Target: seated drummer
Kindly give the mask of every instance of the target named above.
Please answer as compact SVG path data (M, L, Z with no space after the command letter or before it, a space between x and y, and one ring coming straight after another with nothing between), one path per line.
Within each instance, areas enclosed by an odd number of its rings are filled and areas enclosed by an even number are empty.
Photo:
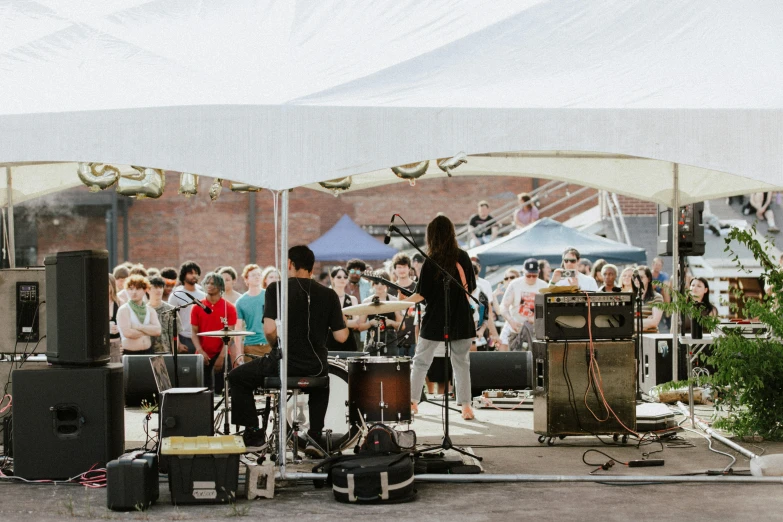
M306 245L297 245L288 250L288 346L288 376L328 376L328 369L326 341L330 335L340 342L345 342L349 334L344 321L339 300L334 290L324 287L312 279L312 271L315 259L312 251ZM253 360L234 369L228 376L230 394L232 401L232 422L245 427L244 440L249 450L257 449L264 444L265 434L260 431L253 393L255 389L263 386L265 377L279 377L278 360L270 354ZM309 389L309 435L320 443L329 399L329 387ZM271 346L277 346L278 334L275 321L278 317L277 295L280 282L267 287L264 311L264 335ZM316 448L310 446L305 450L309 455L322 456Z

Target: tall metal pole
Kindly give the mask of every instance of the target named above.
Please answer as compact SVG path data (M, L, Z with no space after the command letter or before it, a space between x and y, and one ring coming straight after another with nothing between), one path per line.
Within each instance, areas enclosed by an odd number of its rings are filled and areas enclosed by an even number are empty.
M287 396L288 326L288 272L287 267L289 191L285 189L282 193L282 202L280 216L281 227L280 238L280 250L279 268L281 276L280 281L280 308L278 312L279 323L278 337L282 352L282 359L280 363L280 376L281 380L279 402L279 439L278 458L281 476L285 478L287 427ZM294 439L293 444L299 444Z
M673 163L673 197L672 222L670 226L672 235L672 271L671 284L672 290L679 290L679 282L681 275L679 271L680 264L679 255L680 211L679 176L679 163ZM672 380L678 380L679 360L679 337L680 331L679 314L675 312L672 316L671 332L672 336L673 358L672 356L673 372ZM694 419L693 405L691 404L690 416L692 427L696 427ZM689 362L690 357L687 349L685 356ZM690 379L690 374L685 377Z
M15 237L14 216L13 193L12 167L6 167L7 189L7 203L8 213L7 217L8 223L8 245L7 245L9 260L9 268L15 268Z

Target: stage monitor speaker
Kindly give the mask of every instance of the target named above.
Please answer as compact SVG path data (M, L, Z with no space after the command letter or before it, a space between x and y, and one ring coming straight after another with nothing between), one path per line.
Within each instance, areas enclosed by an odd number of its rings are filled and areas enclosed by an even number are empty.
M531 352L496 352L470 352L470 370L472 395L477 395L488 389L508 389L519 390L532 388L533 382L533 360Z
M540 434L550 436L627 433L622 424L633 430L636 426L636 362L634 341L598 341L593 343L595 358L598 364L602 384L601 388L606 401L620 420L609 414L599 397L598 386L588 385L591 380L589 369L590 343L581 341L563 342L550 342L534 341L533 346L533 355L535 362L534 432Z
M138 406L143 399L153 404L156 399L157 389L149 359L151 355L123 355L122 362L124 373L124 393L126 406ZM179 387L204 387L204 369L203 356L199 354L179 354L177 358L179 378ZM172 384L174 384L174 363L172 354L163 355Z
M187 437L202 436L214 436L213 407L213 393L210 389L198 388L173 388L162 393L161 398L159 421L160 439L173 436L183 436Z
M705 203L699 202L680 207L679 213L673 216L671 208L659 204L657 208L657 218L658 256L671 256L673 252L673 246L672 231L676 222L679 238L679 255L698 256L705 254L704 227L702 217Z
M104 250L90 250L86 251L61 252L45 258L47 299L47 358L50 363L68 365L102 365L109 362L109 308L107 295L108 289L108 252Z
M14 442L14 474L27 479L64 479L75 476L94 467L103 467L124 452L124 410L122 402L122 367L118 363L105 366L70 368L54 367L38 370L17 370L13 371L14 387L13 436Z
M28 268L4 269L0 270L0 354L45 353L47 349L47 315L45 273L44 267L26 267Z

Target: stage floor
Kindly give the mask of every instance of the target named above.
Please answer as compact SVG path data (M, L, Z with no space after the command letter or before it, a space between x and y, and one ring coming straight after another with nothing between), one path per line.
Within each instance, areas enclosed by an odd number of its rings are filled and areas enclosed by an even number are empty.
M95 519L140 520L221 520L228 516L244 515L266 519L335 520L366 520L371 517L387 520L516 520L524 518L535 520L736 520L741 517L755 520L779 520L783 509L782 484L706 484L702 483L648 484L618 486L570 482L483 483L417 483L418 497L413 503L381 506L355 506L336 503L329 489L315 489L311 482L278 486L274 499L247 500L242 498L243 484L236 505L171 506L167 482L161 482L161 499L146 513L117 513L106 510L106 489L91 490L78 486L19 485L2 482L4 494L0 507L0 520L59 520L72 517ZM489 409L476 409L476 420L464 422L455 411L451 417L451 437L455 445L468 446L485 460L481 463L486 474L505 474L587 476L594 468L582 463L582 454L589 449L597 449L623 461L642 459L644 453L662 449L657 443L637 448L632 439L625 445L614 445L610 437L601 437L607 445L592 437L569 437L550 446L538 443L538 435L532 431L533 410L500 411ZM640 476L683 475L711 470L723 470L731 461L729 457L709 451L707 441L697 434L681 430L680 439L650 457L666 460L664 467L634 468L618 465L597 475L633 475ZM441 408L424 402L410 427L416 431L420 443L439 443L441 439ZM126 447L137 447L144 443L143 413L129 408L126 412ZM783 453L783 443L742 443L754 453ZM746 472L749 466L748 459L715 442L716 449L736 456L735 473ZM609 459L592 452L587 457L590 462L603 462ZM287 469L309 471L314 463L306 462ZM698 405L696 413L707 419L712 409Z

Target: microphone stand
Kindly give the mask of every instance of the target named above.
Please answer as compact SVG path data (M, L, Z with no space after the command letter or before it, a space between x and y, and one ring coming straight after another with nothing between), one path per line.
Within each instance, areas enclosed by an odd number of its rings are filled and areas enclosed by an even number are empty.
M174 387L179 388L178 360L177 360L179 344L178 321L178 311L192 305L192 303L185 303L185 304L177 306L170 310L162 312L161 315L173 314L173 332L176 339L175 345L172 347L172 351L174 371Z
M422 450L422 452L438 449L447 450L452 449L459 453L476 459L480 462L483 458L457 447L453 445L450 436L449 409L449 399L448 386L451 381L451 375L449 362L451 353L450 322L450 288L453 281L468 297L479 305L479 301L455 278L448 272L420 249L416 243L409 238L394 225L390 225L389 230L396 232L437 269L443 277L443 289L445 302L444 337L445 352L446 356L444 360L444 373L446 377L446 388L444 396L444 435L440 445Z
M643 326L642 309L643 305L642 296L642 289L641 280L637 286L635 283L633 285L635 289L634 294L636 333L636 355L637 363L636 382L637 386L636 395L636 402L642 402L642 392L640 383L641 363L643 356L642 350L643 342Z

